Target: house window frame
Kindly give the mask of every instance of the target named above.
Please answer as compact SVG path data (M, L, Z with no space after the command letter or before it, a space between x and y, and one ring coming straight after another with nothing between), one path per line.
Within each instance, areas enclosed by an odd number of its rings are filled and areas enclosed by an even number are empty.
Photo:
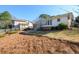
M59 19L58 17L57 22L60 22L60 18Z
M49 21L48 19L47 25L49 25Z
M50 20L50 25L52 25L52 20Z
M47 25L52 25L52 20L48 20L47 23Z

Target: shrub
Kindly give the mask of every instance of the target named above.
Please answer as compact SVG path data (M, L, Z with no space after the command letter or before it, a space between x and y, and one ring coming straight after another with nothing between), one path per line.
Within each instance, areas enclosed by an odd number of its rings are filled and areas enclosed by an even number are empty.
M44 29L41 27L36 30L38 31L42 31Z
M46 31L51 30L52 27L41 27L36 30L40 31Z
M51 30L51 27L45 27L42 29L46 31Z
M67 25L63 23L61 23L57 26L55 27L51 26L53 27L41 27L36 30L40 31L44 31L43 30L45 31L54 30L60 30L67 29Z
M55 28L59 30L67 29L67 25L63 23L61 23Z
M55 30L57 28L55 27L51 27L51 30Z

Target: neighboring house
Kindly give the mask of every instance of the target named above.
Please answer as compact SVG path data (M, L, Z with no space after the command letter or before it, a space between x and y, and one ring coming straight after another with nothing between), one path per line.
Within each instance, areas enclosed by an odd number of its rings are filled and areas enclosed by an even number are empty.
M28 28L33 28L33 23L29 21L28 22Z
M33 28L33 24L30 22L26 20L12 20L12 25L13 23L14 28L17 28L21 30L28 28Z
M74 18L73 13L65 13L67 14L63 14L54 16L50 16L50 19L40 18L37 19L39 20L34 23L37 25L36 28L37 29L41 27L43 28L50 27L55 27L59 25L61 23L63 23L69 26L67 27L70 28L72 24L72 22Z

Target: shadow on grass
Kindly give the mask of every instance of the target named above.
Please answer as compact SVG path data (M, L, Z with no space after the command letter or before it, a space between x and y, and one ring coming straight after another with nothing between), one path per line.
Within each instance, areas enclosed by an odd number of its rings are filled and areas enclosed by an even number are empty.
M38 36L42 36L49 33L56 33L62 31L60 30L56 30L52 31L24 31L19 33L19 34L26 35L33 35Z

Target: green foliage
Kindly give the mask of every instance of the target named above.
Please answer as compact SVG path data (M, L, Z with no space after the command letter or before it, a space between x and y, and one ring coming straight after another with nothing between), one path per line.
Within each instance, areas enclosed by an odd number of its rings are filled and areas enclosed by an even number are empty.
M40 31L44 31L42 30L46 31L51 30L52 27L41 27L36 30Z
M4 13L0 13L0 20L1 24L0 25L3 25L1 26L0 27L1 28L2 27L3 28L7 28L10 23L11 23L12 17L10 13L7 11L2 12Z
M42 29L46 31L51 30L51 27L45 27Z
M6 34L14 34L18 32L19 31L10 31L6 32Z
M41 31L43 30L46 31L51 30L49 31L54 30L60 30L67 29L67 25L63 23L61 23L57 26L55 27L51 26L53 27L42 27L36 30Z
M0 34L0 38L4 37L6 35L1 34L3 35Z
M39 17L39 18L43 18L48 20L49 18L50 20L50 15L45 14L41 14Z
M67 25L63 23L60 23L57 27L58 30L67 29Z
M52 25L51 30L56 30L56 27L53 27Z
M4 11L4 12L0 14L0 20L6 20L4 21L8 20L11 20L11 15L8 11Z

